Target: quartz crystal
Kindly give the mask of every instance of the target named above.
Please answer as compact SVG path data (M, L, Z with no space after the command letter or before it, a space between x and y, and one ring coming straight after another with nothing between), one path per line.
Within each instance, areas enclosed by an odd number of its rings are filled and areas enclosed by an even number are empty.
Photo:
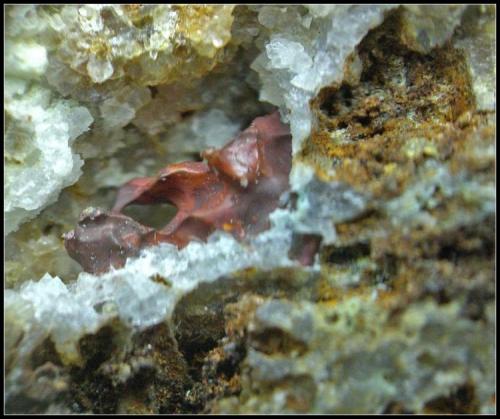
M464 27L459 29L454 39L455 46L464 50L466 55L471 75L478 108L491 111L496 109L496 56L495 52L496 38L496 34L494 29L495 23L495 15L496 9L491 6L485 6L479 9L470 9L464 17Z
M35 216L47 205L55 202L61 190L77 181L81 173L82 159L71 150L72 141L88 129L93 119L87 109L72 102L63 100L51 100L51 91L34 85L21 95L15 95L6 102L7 124L5 138L6 147L5 190L5 198L6 234L16 230L19 224Z

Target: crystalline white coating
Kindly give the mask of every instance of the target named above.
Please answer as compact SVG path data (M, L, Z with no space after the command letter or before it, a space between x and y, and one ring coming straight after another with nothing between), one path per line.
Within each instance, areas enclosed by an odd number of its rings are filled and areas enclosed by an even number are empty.
M124 127L130 121L134 118L135 114L135 110L126 102L122 102L118 101L114 98L109 98L111 99L106 99L100 107L101 113L108 127L113 128Z
M27 281L18 293L13 291L5 297L6 305L19 296L34 307L34 318L27 323L38 322L47 335L51 335L57 349L69 360L78 360L76 344L83 335L94 332L113 317L119 317L124 324L140 329L156 324L170 317L177 301L201 282L212 281L238 270L253 266L269 269L280 266L293 266L295 262L290 261L287 254L291 241L291 232L278 227L263 233L246 244L240 243L227 233L217 233L210 237L208 243L191 243L180 251L174 245L166 244L144 250L140 257L128 260L124 268L111 271L99 277L85 273L80 274L76 282L67 286L57 277L53 278L47 273L39 282ZM169 285L154 281L156 277L165 278Z
M367 200L364 196L353 190L348 186L340 182L324 183L314 178L299 191L296 206L296 210L291 214L294 231L306 234L316 234L323 237L323 244L331 244L335 242L336 236L334 227L334 223L338 223L354 217L360 214L365 208Z
M22 164L6 164L4 212L6 222L5 234L15 231L19 224L36 215L45 207L55 201L63 188L76 182L80 175L83 162L78 155L72 153L70 146L73 140L87 130L94 119L85 107L76 106L70 101L61 100L50 102L50 91L39 87L34 87L28 93L6 100L5 108L7 113L17 124L13 130L6 132L6 143L22 145L31 153ZM25 143L19 143L19 129L23 129L28 138L21 140Z
M480 185L476 180L468 179L464 173L459 173L452 176L447 167L435 160L430 159L424 163L418 172L417 179L412 186L407 188L403 194L387 202L381 204L382 209L386 211L388 217L394 225L399 225L402 229L413 228L417 225L433 226L437 221L430 213L438 201L432 198L436 191L448 198L455 196L459 197L470 205L476 206L478 211L470 212L465 208L455 211L453 217L445 221L446 225L441 224L441 228L455 228L459 225L480 221L484 217L495 212L496 190L493 183Z
M278 37L272 37L270 41L266 46L266 54L270 61L270 68L286 69L296 74L310 67L312 64L311 58L300 43L288 40L289 39Z
M32 42L12 42L6 43L5 58L5 69L6 75L10 75L16 77L20 77L27 74L30 77L35 77L44 74L47 66L47 51L45 47L35 42L31 41Z
M5 9L8 17L6 20L6 35L14 37L19 37L36 39L36 37L47 30L48 24L47 20L42 16L37 13L37 5L20 5L20 4L15 7L10 7Z
M123 127L129 123L136 116L136 112L145 105L151 101L151 93L149 89L145 87L129 87L127 86L115 91L112 96L104 100L99 107L105 128L112 130Z
M83 32L96 33L103 30L104 26L101 15L100 11L105 6L101 5L86 5L78 8L78 21Z

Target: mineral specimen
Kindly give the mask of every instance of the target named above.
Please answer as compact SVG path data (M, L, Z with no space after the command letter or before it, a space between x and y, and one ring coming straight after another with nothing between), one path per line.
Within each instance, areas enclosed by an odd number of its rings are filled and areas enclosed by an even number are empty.
M340 413L490 414L496 411L495 318L496 5L82 5L8 5L5 9L5 210L7 235L5 239L5 410L10 413L147 413ZM242 141L224 145L258 117L276 109L291 130L286 142L287 170L269 178L256 171L255 135L239 134ZM86 271L66 253L62 233L72 229L81 214L73 239ZM279 178L270 200L247 192L257 191L256 178L268 183L264 192ZM164 227L174 243L154 241ZM191 182L179 182L183 175L197 181L203 193L198 195ZM227 189L208 193L203 179ZM240 198L226 207L215 199ZM184 185L176 191L164 189L161 175L169 186ZM167 197L172 203L150 205Z
M214 229L228 231L240 239L249 234L255 234L269 228L268 216L278 205L280 197L288 188L288 179L291 163L291 142L288 128L280 122L279 112L275 112L269 116L258 118L232 141L220 150L211 149L201 153L208 163L196 162L186 162L168 166L155 177L133 179L120 189L111 215L91 208L82 213L77 229L65 235L65 245L70 255L82 265L87 272L102 273L110 267L122 267L128 257L136 255L142 248L164 242L168 242L183 247L192 239L205 240ZM151 204L163 202L173 203L177 209L175 217L164 227L158 231L144 226L118 213L129 204Z

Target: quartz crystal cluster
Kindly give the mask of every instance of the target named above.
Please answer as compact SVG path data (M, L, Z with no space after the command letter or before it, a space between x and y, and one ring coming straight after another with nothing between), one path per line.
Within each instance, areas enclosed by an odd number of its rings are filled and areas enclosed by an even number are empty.
M72 142L89 128L94 119L87 109L75 102L65 101L43 86L43 79L48 65L47 48L38 36L47 26L33 17L33 9L30 15L31 19L23 20L23 14L29 12L24 6L8 10L12 17L7 20L5 57L6 63L4 100L6 124L5 135L5 212L6 234L16 230L21 223L35 216L46 206L56 200L60 191L75 182L81 173L82 160L71 148Z
M51 79L60 89L69 88L69 84L57 84L57 75L61 76L66 72L71 72L75 78L88 78L87 83L101 84L110 81L128 78L140 85L151 85L166 84L187 74L192 78L198 77L211 70L218 61L217 56L224 52L223 48L230 40L234 5L196 5L191 7L162 5L84 5L77 7L66 7L54 10L47 9L42 12L50 27L61 39L57 53L57 58L52 64L55 71Z
M496 5L390 5L10 5L5 8L4 166L5 268L5 406L8 413L374 413L495 413L495 261ZM64 238L78 224L103 215L96 208L111 208L128 187L149 179L166 167L204 167L214 177L230 175L238 168L252 168L252 153L232 153L231 139L244 137L251 122L278 109L275 115L291 128L291 161L280 179L258 165L256 179L279 183L271 205L265 198L249 199L247 178L236 176L238 194L230 194L228 208L247 208L244 219L266 221L243 241L224 221L180 244L169 240L119 255L121 263L86 273L65 251ZM180 217L168 203L174 191L157 189L152 200L148 187L109 216L157 231ZM111 239L100 243L98 260L108 260L121 245ZM129 225L118 223L120 238L133 242ZM269 167L280 163L280 154L270 153ZM196 193L189 196L199 209L205 207ZM199 217L212 216L218 202ZM82 235L80 247L91 246ZM227 197L214 189L209 195Z
M50 91L39 86L28 87L28 82L20 81L19 90L7 93L10 97L6 98L5 167L6 180L4 184L5 194L6 234L16 230L19 224L37 215L44 207L56 201L59 193L62 189L76 182L81 174L82 159L71 148L72 142L88 129L94 119L86 108L70 101L62 100L52 100Z

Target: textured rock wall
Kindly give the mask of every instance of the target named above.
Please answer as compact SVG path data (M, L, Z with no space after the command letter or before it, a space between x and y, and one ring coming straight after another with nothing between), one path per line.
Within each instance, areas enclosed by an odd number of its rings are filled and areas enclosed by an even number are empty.
M140 5L6 6L5 79L5 240L6 410L13 413L491 413L495 411L494 304L496 112L495 6L376 6L368 5L216 6ZM220 230L205 242L192 242L181 251L169 243L154 247L127 261L126 267L97 276L86 274L65 252L61 235L73 228L82 210L90 206L110 208L120 185L136 177L151 176L167 163L199 159L200 150L224 145L257 116L267 114L276 106L292 131L293 159L290 191L282 197L282 206L271 215L271 228L243 243ZM169 221L172 207L131 207L128 214L152 227ZM309 245L318 250L310 267L301 266L293 256Z

